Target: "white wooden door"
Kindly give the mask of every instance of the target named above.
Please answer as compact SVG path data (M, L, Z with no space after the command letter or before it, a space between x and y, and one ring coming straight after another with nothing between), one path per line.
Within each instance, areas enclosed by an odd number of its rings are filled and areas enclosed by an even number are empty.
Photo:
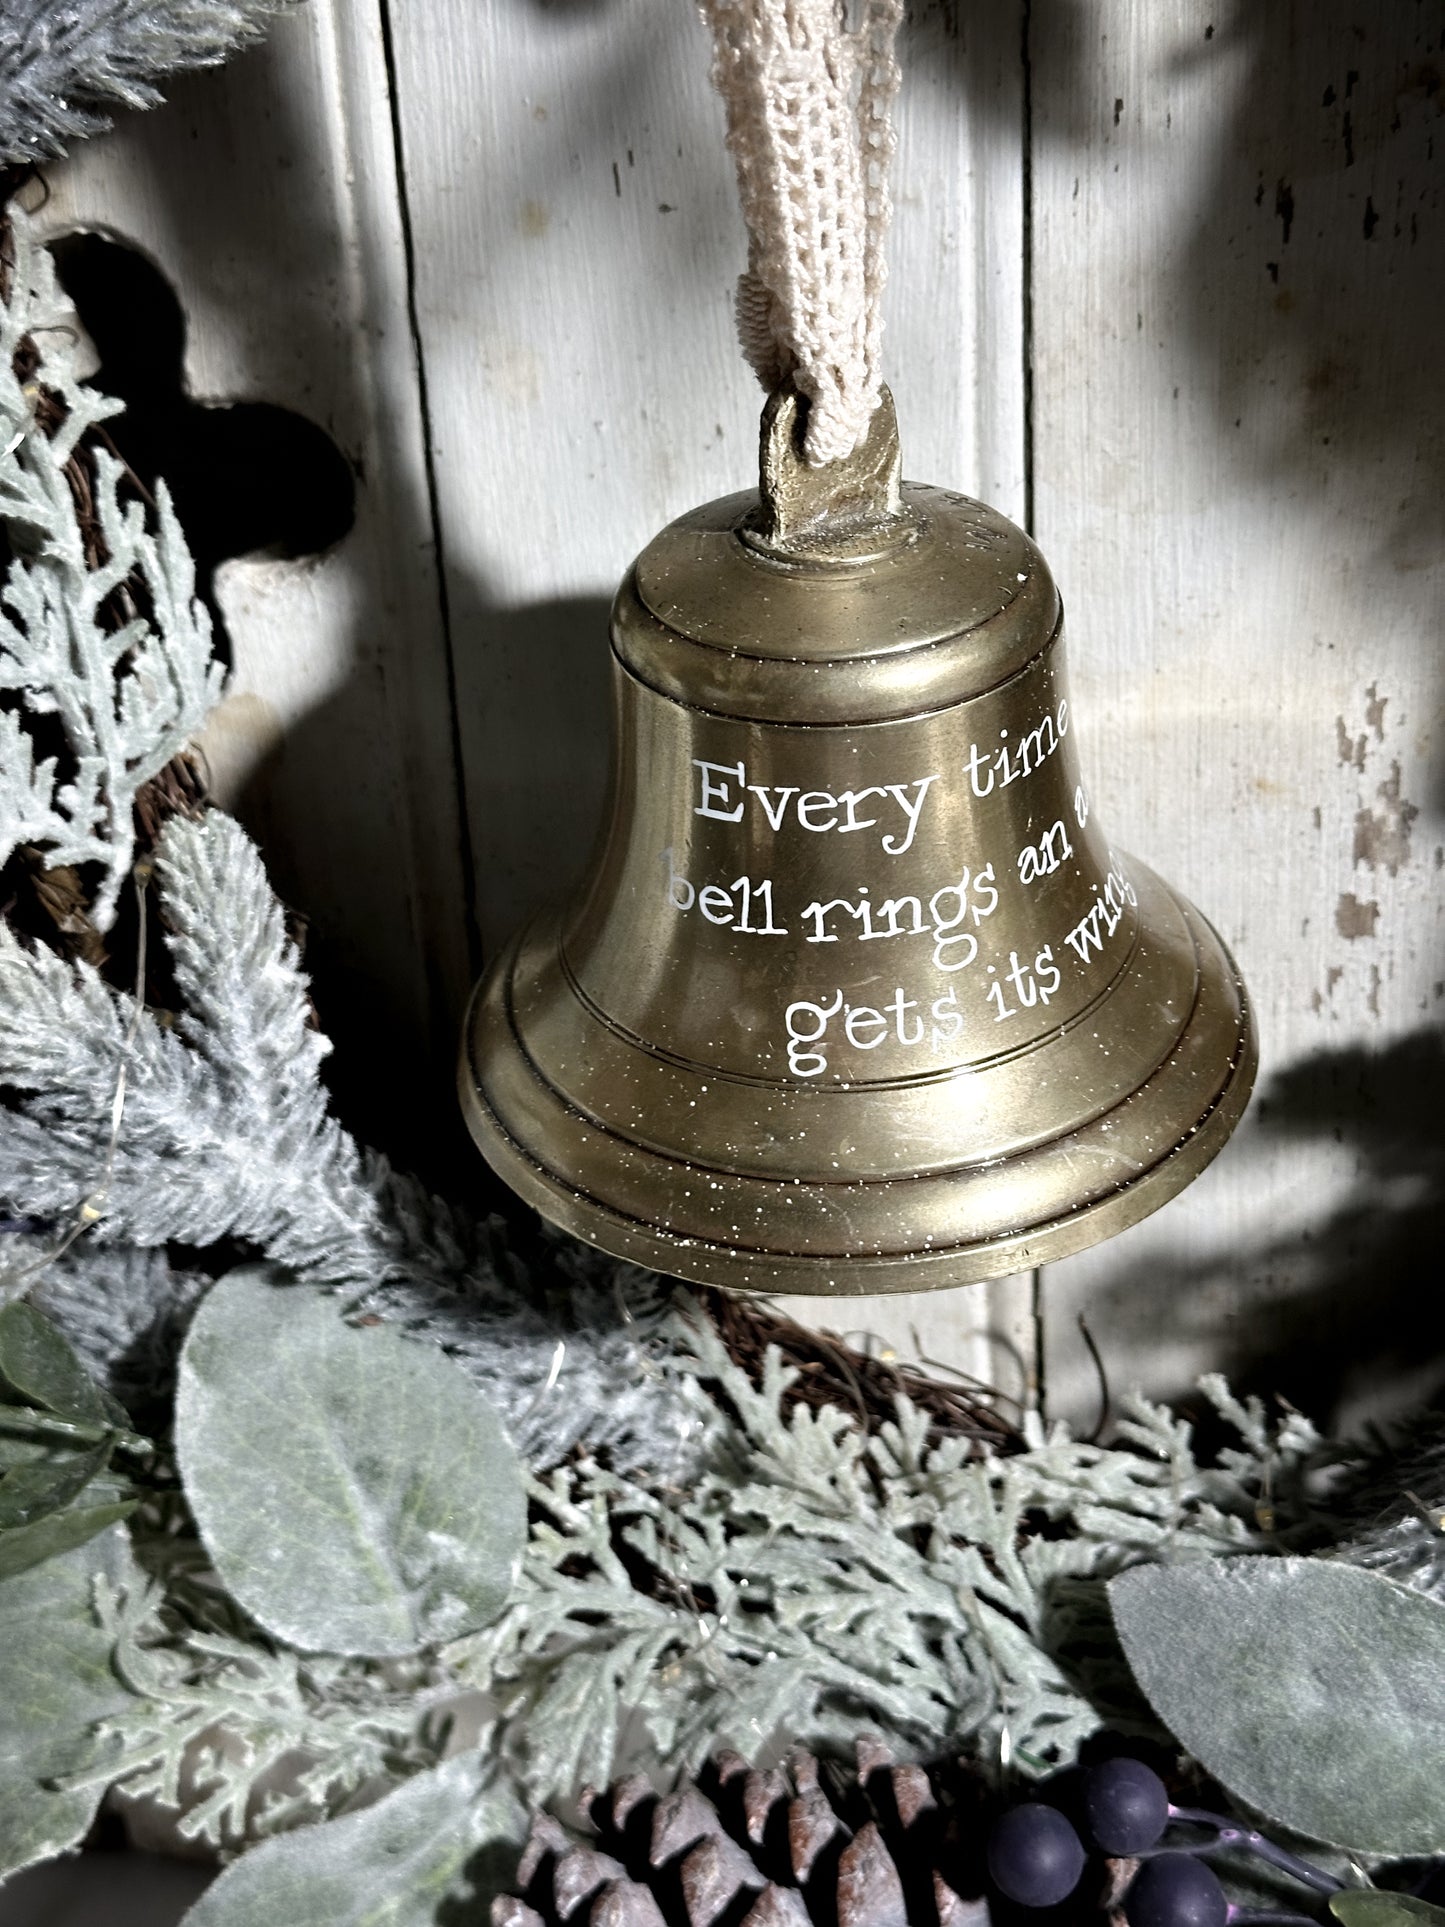
M1353 10L1336 0L1258 8L1178 0L1019 0L973 9L927 0L907 26L887 351L910 473L974 491L1033 524L1065 593L1084 767L1112 836L1180 885L1217 924L1245 968L1265 1044L1259 1098L1238 1138L1194 1189L1141 1228L1036 1280L811 1314L1021 1388L1042 1378L1050 1411L1092 1421L1097 1389L1076 1316L1085 1311L1115 1388L1177 1393L1209 1366L1285 1389L1317 1411L1416 1394L1441 1377L1440 1319L1426 1262L1441 1219L1440 474L1445 433L1436 348L1442 276L1439 139L1445 6ZM681 0L310 3L252 53L53 170L47 222L111 227L159 263L186 309L193 393L285 403L324 426L358 469L357 527L320 558L229 562L220 587L238 658L235 687L207 742L221 791L262 836L282 889L311 919L344 1102L395 1151L448 1139L451 1038L475 959L586 859L605 765L605 605L628 560L664 520L751 478L758 398L731 340L730 299L743 245L700 24Z

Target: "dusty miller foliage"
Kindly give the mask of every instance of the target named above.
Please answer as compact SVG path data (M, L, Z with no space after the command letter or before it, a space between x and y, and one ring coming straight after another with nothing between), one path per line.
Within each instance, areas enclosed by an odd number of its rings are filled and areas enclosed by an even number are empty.
M0 0L0 163L30 163L64 154L66 142L105 130L115 107L148 108L162 100L155 80L166 73L215 65L263 33L266 21L289 0Z
M24 215L12 209L10 239L13 258L9 299L0 316L0 503L11 558L0 591L0 865L23 843L38 847L48 865L97 864L101 873L90 917L100 931L109 928L130 857L133 798L193 736L220 695L223 669L213 656L209 615L194 597L194 568L164 487L158 487L153 517L138 499L121 500L122 467L103 447L93 450L93 532L76 497L91 481L74 457L82 438L121 407L77 378L74 319ZM37 728L61 737L63 746L47 754L37 743Z

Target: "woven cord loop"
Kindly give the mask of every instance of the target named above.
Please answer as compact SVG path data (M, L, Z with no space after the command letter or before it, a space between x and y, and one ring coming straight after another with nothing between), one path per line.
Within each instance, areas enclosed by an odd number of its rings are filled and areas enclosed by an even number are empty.
M891 214L889 167L896 141L890 109L900 81L895 46L903 0L863 0L858 26L848 27L840 0L698 0L714 41L713 80L726 105L727 141L736 166L742 212L749 234L749 261L737 287L737 323L744 354L767 390L790 376L810 404L804 447L808 463L819 466L850 456L863 442L881 394L881 299L886 276L883 246Z

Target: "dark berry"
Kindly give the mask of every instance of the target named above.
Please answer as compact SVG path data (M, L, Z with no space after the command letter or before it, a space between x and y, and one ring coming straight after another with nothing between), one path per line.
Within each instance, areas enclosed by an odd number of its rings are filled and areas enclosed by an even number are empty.
M1129 1927L1225 1927L1229 1910L1225 1893L1213 1871L1201 1861L1184 1853L1166 1852L1145 1861L1131 1884L1123 1906Z
M1049 1908L1067 1899L1077 1887L1087 1856L1074 1828L1058 1810L1038 1802L1028 1802L1007 1810L993 1826L988 1845L988 1869L995 1884L1005 1897L1028 1908Z
M1131 1858L1152 1848L1163 1834L1170 1814L1166 1788L1156 1773L1142 1762L1125 1756L1100 1762L1086 1770L1083 1780L1084 1810L1094 1843L1106 1855Z

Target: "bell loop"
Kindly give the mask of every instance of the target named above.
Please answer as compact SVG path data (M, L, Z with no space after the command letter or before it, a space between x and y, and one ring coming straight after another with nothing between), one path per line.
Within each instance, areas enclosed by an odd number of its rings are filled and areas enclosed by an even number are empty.
M750 547L779 559L825 565L856 564L878 559L916 540L922 526L917 512L904 501L896 414L891 395L885 386L863 443L848 457L819 467L808 463L804 454L808 401L789 380L775 390L764 409L760 427L760 504L737 532Z

